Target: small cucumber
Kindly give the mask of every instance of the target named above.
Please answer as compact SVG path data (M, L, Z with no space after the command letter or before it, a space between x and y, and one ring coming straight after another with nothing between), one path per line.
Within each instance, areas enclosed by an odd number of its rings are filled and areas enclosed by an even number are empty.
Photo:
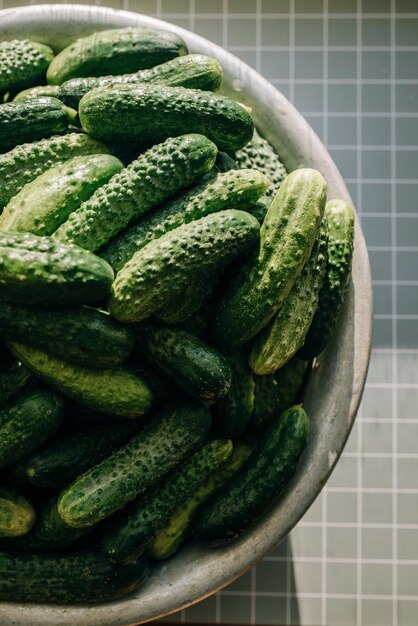
M34 86L19 92L13 99L14 103L15 102L21 101L33 98L44 97L53 97L62 100L60 96L60 87L56 85L42 85L40 86ZM71 108L77 109L77 106Z
M58 504L58 512L64 522L77 528L93 525L117 510L155 484L159 478L181 462L193 450L200 446L209 432L211 422L208 409L202 405L186 403L166 409L143 431L131 439L127 444L100 463L89 470L61 493Z
M12 40L0 42L0 92L7 92L33 85L44 80L48 66L54 57L53 51L50 47L40 43L28 40Z
M0 487L0 537L20 537L25 535L30 531L34 524L36 519L36 513L29 501L24 497L16 492L6 488Z
M26 368L15 360L9 367L1 371L0 372L0 410L17 400L23 395L30 391L31 391L40 386L38 379L32 374L30 370Z

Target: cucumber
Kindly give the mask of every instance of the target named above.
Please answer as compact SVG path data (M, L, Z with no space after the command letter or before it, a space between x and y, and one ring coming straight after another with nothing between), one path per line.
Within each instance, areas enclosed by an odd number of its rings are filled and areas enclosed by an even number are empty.
M30 371L15 360L9 367L0 372L0 410L12 403L23 395L32 390L39 387L40 383Z
M101 461L124 444L132 436L138 431L138 426L135 421L128 420L107 422L101 425L58 437L33 453L25 461L25 474L30 482L41 487L64 487L88 469Z
M108 148L102 143L82 133L70 133L63 136L57 136L31 143L21 144L5 154L0 154L0 174L3 184L0 188L0 209L6 205L10 200L14 196L26 185L53 166L77 156L93 154L105 154L109 152Z
M147 574L147 565L143 558L127 567L121 568L110 564L107 558L92 551L80 551L65 555L44 555L28 554L18 555L4 551L0 553L0 600L14 602L57 603L61 604L88 603L109 601L120 597L137 589L143 582Z
M162 326L148 322L137 327L136 332L139 348L150 363L170 380L183 389L186 393L203 401L211 402L227 393L231 383L231 368L228 362L219 352L192 335L182 330Z
M252 373L248 365L248 357L246 351L241 348L224 351L232 370L232 379L231 386L227 394L216 402L213 408L213 411L216 417L216 427L221 436L233 439L238 439L244 432L250 419L254 406L254 389L255 385Z
M127 167L111 178L109 182L97 190L90 199L83 203L54 234L55 238L65 242L74 243L93 251L99 249L133 221L181 189L190 185L198 178L212 168L216 157L216 146L206 138L200 135L185 135L177 138L170 138L163 143L152 147Z
M87 407L116 417L133 418L143 415L150 409L152 401L152 393L148 386L133 373L122 367L102 369L73 364L41 351L19 343L9 344L16 357L42 380L65 396Z
M51 97L40 97L27 100L7 103L0 105L0 152L6 152L25 142L31 142L58 134L65 134L71 121L75 119L77 113L55 98Z
M179 227L147 245L136 253L121 270L113 283L109 309L113 316L123 322L132 322L139 321L160 310L184 290L191 280L198 280L204 278L243 254L255 244L259 236L259 225L256 219L247 213L235 210L228 210L207 216Z
M48 66L54 57L53 51L50 47L40 43L28 40L12 40L0 42L0 92L7 92L33 85L45 78L46 73Z
M114 277L112 268L103 260L86 250L73 246L66 245L52 239L31 234L0 231L0 285L3 299L26 304L54 305L75 304L100 300L107 295Z
M49 390L39 390L31 392L13 404L0 411L0 468L11 464L25 456L54 434L62 423L64 411L64 405L62 399L56 394Z
M161 85L125 84L97 88L87 93L79 102L79 116L83 130L92 136L104 140L134 140L149 141L153 143L186 133L199 133L206 136L222 150L229 151L241 148L251 139L253 132L253 122L248 112L239 104L227 97L212 92Z
M319 355L325 348L331 339L347 294L350 281L354 239L355 217L353 208L345 201L336 199L328 202L325 211L329 231L328 246L328 261L323 286L319 295L318 308L311 325L300 353L301 358L309 360Z
M224 152L219 151L216 161L216 167L219 172L223 173L227 172L231 170L235 170L240 169L237 164L231 156ZM241 168L244 169L254 169L252 168Z
M34 86L19 92L13 99L14 103L15 102L21 101L33 98L44 97L44 96L58 98L56 99L63 100L60 96L60 87L57 85L42 85L40 86ZM77 109L77 106L71 108Z
M0 228L5 231L28 232L38 235L51 235L69 216L76 209L115 174L123 169L123 165L116 157L105 154L78 156L51 168L31 182L25 185L17 195L10 200L0 217Z
M25 535L30 531L34 524L36 519L36 513L29 501L23 496L12 490L0 486L0 537L20 537Z
M262 174L255 170L235 170L224 173L214 174L190 189L182 192L170 200L157 210L132 225L100 251L100 255L117 271L140 249L153 240L182 225L201 218L209 214L232 208L251 211L252 206L268 187L268 179Z
M111 521L104 532L102 540L102 548L111 561L124 565L131 563L141 556L152 541L159 529L163 527L175 510L186 501L191 494L223 463L231 456L233 446L230 440L213 440L199 450L173 474L162 482L146 496L135 501Z
M193 315L211 295L219 279L218 272L214 272L204 281L198 280L190 282L179 295L177 295L171 300L161 309L154 314L158 319L165 323L174 325L183 323Z
M318 171L306 168L297 170L286 178L270 206L261 230L261 244L241 267L220 298L212 327L212 337L215 342L222 345L233 346L241 345L254 337L272 318L283 303L301 272L310 255L317 236L324 209L326 198L326 182Z
M89 470L61 493L58 504L58 512L64 522L77 528L93 525L117 510L152 486L162 476L182 461L185 457L202 444L210 429L210 416L206 406L185 403L167 409L143 431L131 439L127 444L100 463Z
M241 469L224 484L223 489L204 504L193 525L193 532L196 537L213 545L218 545L233 540L249 529L272 508L293 476L307 442L309 430L309 419L301 406L289 408L283 415L276 418L259 442L251 455Z
M181 545L186 539L189 533L190 526L198 508L202 504L225 483L228 478L238 471L251 453L251 448L245 443L238 442L234 447L231 455L224 464L208 476L201 486L192 494L189 494L189 498L186 503L181 505L172 515L164 527L159 530L155 536L146 553L146 556L154 560L166 559L176 552Z
M59 93L58 97L68 106L78 109L79 102L84 95L95 88L118 84L156 83L171 86L182 86L187 88L214 91L219 87L222 77L222 69L218 61L211 57L198 54L190 54L178 57L149 69L141 70L135 73L111 76L76 78L67 81L57 88Z
M155 29L139 27L129 27L109 30L99 31L77 40L62 50L55 58L49 66L47 73L47 81L51 84L61 84L65 81L77 77L102 76L110 74L122 74L152 67L179 56L187 54L187 48L185 42L175 33Z
M327 221L323 218L320 228L318 238L313 247L311 255L283 304L271 321L254 340L249 358L249 363L252 370L259 375L265 375L273 373L285 365L296 353L303 344L318 305L319 294L322 286L326 269L327 257L328 232Z

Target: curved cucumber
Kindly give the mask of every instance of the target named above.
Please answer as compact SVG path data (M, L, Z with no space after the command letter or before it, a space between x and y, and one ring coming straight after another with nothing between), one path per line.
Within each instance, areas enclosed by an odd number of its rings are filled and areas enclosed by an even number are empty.
M36 520L36 513L29 501L21 495L9 489L1 487L0 490L0 537L19 537L25 535L30 531Z
M0 92L7 92L35 84L44 80L48 66L54 57L53 51L50 47L40 43L28 40L12 40L0 42Z
M53 97L62 100L60 96L60 90L59 86L55 85L43 85L39 86L34 86L19 92L13 99L13 102L17 102L33 98L44 97ZM71 107L76 109L78 107Z

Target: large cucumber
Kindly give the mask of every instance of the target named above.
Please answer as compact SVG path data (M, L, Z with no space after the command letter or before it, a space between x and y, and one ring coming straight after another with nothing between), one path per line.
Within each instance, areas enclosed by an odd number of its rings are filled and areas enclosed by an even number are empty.
M20 537L25 535L30 531L36 520L36 514L34 508L26 498L12 490L1 487L0 490L0 537Z
M4 41L0 43L0 92L6 92L32 85L44 80L48 66L54 57L53 51L50 47L40 43L25 39L19 40Z

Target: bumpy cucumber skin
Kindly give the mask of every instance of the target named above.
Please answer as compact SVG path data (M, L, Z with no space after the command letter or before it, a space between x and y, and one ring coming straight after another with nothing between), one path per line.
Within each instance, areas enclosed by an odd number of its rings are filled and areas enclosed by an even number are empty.
M174 197L158 210L147 216L127 229L100 251L100 255L117 271L140 249L153 240L180 226L210 214L229 209L239 209L251 211L251 207L265 191L268 187L269 181L262 173L255 170L233 170L222 174L208 175L206 180Z
M249 250L256 242L259 236L259 225L256 219L248 213L235 210L228 210L207 216L180 227L151 242L136 253L125 265L118 274L113 284L109 310L114 317L124 322L140 321L153 313L162 309L173 298L181 293L191 280L197 280L217 270Z
M218 400L214 405L213 410L216 416L216 427L221 436L237 439L242 435L245 430L252 413L254 406L254 379L251 371L248 365L248 358L247 351L241 348L224 351L232 370L232 379L231 386L225 397Z
M319 355L325 348L331 339L347 294L350 281L354 239L355 216L352 207L344 201L339 199L329 201L326 206L325 213L328 224L329 235L328 242L328 261L322 289L319 296L318 308L300 353L301 358L309 360Z
M254 126L249 113L239 104L227 97L211 92L161 85L131 85L110 86L93 90L83 97L79 105L79 114L82 127L86 132L94 137L105 140L127 139L156 142L185 133L201 133L214 142L220 150L232 151L242 147L251 140Z
M208 91L214 91L219 87L222 77L222 69L219 63L211 57L198 54L191 54L178 57L149 69L141 70L135 73L110 76L75 78L65 82L58 88L59 96L68 106L77 109L81 98L92 89L117 84L132 84L142 83L146 84L155 83L171 86L180 86L192 89L198 89Z
M42 237L28 233L0 232L0 285L3 299L26 304L54 305L75 304L100 300L107 295L114 277L113 269L103 260L88 251L75 246L66 245L47 237Z
M28 480L35 485L42 487L64 487L88 469L101 461L124 444L132 436L138 431L138 426L135 421L127 420L112 421L104 424L59 437L50 443L37 450L25 460L25 473Z
M64 163L56 165L25 186L19 193L10 200L0 217L0 228L5 231L28 232L41 236L50 235L58 228L81 203L89 199L92 194L123 168L123 164L114 156L103 154L97 155L77 156Z
M174 473L167 478L146 496L135 501L110 522L102 537L102 548L111 561L124 565L131 563L141 556L152 541L159 529L163 527L172 514L216 469L230 457L233 448L231 440L213 440L199 450Z
M249 357L249 363L252 370L260 376L271 374L283 367L296 353L302 345L318 306L319 295L323 282L327 263L328 231L327 220L323 217L319 231L318 238L313 247L311 255L283 304L271 321L255 339Z
M209 402L223 396L227 393L231 383L231 368L227 360L217 351L197 338L184 331L147 322L138 326L136 332L139 348L150 362L170 380L179 386L188 394L199 399Z
M62 399L52 391L46 390L39 390L30 393L13 404L0 411L0 468L19 460L35 449L56 432L63 420L64 406Z
M40 86L34 86L19 92L13 99L13 102L18 102L34 98L43 97L53 97L62 100L60 97L60 87L56 85L42 85ZM78 107L71 107L76 109Z
M22 189L24 185L29 183L51 167L77 156L93 154L107 154L110 150L101 142L81 133L70 133L63 136L56 136L38 141L17 146L12 150L4 154L0 154L0 176L3 183L0 189L0 209L6 205L10 200L14 196Z
M220 545L236 538L251 527L255 523L273 506L294 474L300 458L306 445L309 431L309 420L302 407L297 406L289 409L272 423L245 464L224 486L221 492L215 495L203 506L194 524L194 532L195 536L213 545Z
M216 146L203 135L190 134L168 139L163 143L154 146L120 172L111 178L109 182L97 190L90 199L83 203L53 235L61 241L72 243L93 251L98 250L134 220L140 217L149 210L181 189L190 185L198 178L212 168L216 158Z
M96 32L86 37L80 38L60 52L49 66L47 73L47 79L49 84L60 84L72 78L78 77L101 76L111 74L118 75L152 67L187 53L186 43L177 35L166 31L139 27L130 27Z
M36 515L35 511L30 503L26 498L14 491L1 487L0 490L0 537L20 537L25 535L30 531L34 524L36 519Z
M190 402L167 409L142 432L132 438L126 445L103 461L89 470L61 493L58 504L58 513L66 524L79 528L95 524L117 510L142 493L171 469L177 465L193 450L200 446L209 432L211 422L208 409L202 405L195 405Z
M235 278L231 280L218 304L212 329L212 337L215 342L227 346L238 346L252 339L269 322L285 300L309 257L318 232L326 201L326 182L318 171L306 168L295 171L286 178L270 206L262 226L260 247L246 261Z
M50 47L40 43L27 40L12 40L0 42L0 92L6 92L17 89L36 84L44 79L49 64L54 57L54 53Z
M16 400L28 392L38 387L40 383L33 374L29 370L19 363L15 361L6 369L0 372L0 409L2 409Z
M65 396L87 407L116 417L129 418L136 418L150 410L152 402L152 393L148 386L138 377L123 367L102 369L73 364L59 358L23 344L15 343L9 343L16 357L42 380Z
M188 536L191 524L198 508L202 504L225 483L227 479L240 469L253 450L246 443L238 442L234 447L231 455L225 463L212 473L198 489L190 496L188 501L179 507L170 518L165 526L158 531L146 553L146 556L154 560L158 560L165 559L175 553Z
M137 589L145 579L148 570L146 561L142 559L124 569L111 565L107 558L99 553L83 551L60 556L28 554L18 555L7 552L0 552L0 599L4 601L68 604L102 602L118 598Z
M64 134L67 130L70 122L76 115L75 111L67 107L58 99L50 97L40 97L27 100L2 104L0 108L0 152L6 152L23 143L34 141L56 135Z

